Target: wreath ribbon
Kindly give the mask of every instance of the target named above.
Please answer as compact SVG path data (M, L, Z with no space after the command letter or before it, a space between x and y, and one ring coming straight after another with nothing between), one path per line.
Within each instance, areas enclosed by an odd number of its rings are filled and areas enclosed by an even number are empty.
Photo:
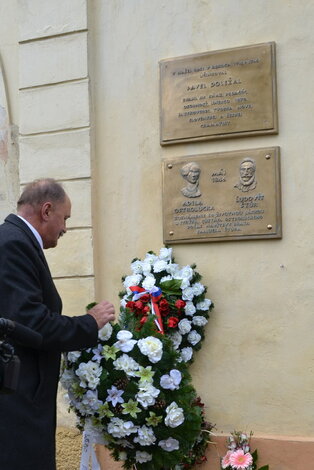
M160 332L164 335L164 331L162 319L158 304L162 296L162 292L160 288L154 285L151 289L147 290L139 286L131 286L129 287L133 294L133 301L137 301L144 295L149 295L151 302L152 313L156 316L155 322Z

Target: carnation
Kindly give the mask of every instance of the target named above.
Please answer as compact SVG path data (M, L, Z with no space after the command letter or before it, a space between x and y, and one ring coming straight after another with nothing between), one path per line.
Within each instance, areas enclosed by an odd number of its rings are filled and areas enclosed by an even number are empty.
M194 316L192 320L192 324L198 326L205 326L208 322L208 320L203 316Z
M191 287L193 291L194 296L198 296L202 294L204 292L205 288L201 283L196 283L191 286Z
M154 285L155 285L156 281L155 277L153 275L149 274L148 274L145 278L142 283L142 287L147 290L151 290Z
M126 277L123 283L123 284L125 288L129 288L129 287L134 285L138 285L142 279L142 276L139 274L134 274Z
M141 339L138 342L138 346L142 354L147 356L150 361L150 362L155 363L159 362L162 356L163 352L163 348L162 343L159 339L152 336L149 336L149 337Z
M182 341L182 335L177 331L174 332L174 333L170 335L170 338L173 344L174 349L178 349Z
M163 260L159 260L155 262L153 266L153 271L156 273L160 273L160 272L165 270L167 266L167 262Z
M187 362L191 360L193 353L193 351L191 347L186 347L181 350L181 360L182 358L183 362Z
M184 319L180 321L178 325L179 328L179 332L183 335L189 333L192 327L191 326L191 322L189 320L185 319Z
M208 311L212 303L210 299L204 299L196 304L196 306L197 310L201 310Z
M193 316L196 311L196 308L193 303L194 302L188 301L185 306L184 308L186 316Z
M194 347L201 339L201 335L194 330L192 330L188 335L187 340L188 338L189 343L191 343Z
M172 248L165 248L165 247L160 249L159 257L160 259L164 259L166 261L171 261L172 255Z
M182 294L182 298L183 300L192 301L192 300L194 296L194 292L192 287L187 287L183 289Z

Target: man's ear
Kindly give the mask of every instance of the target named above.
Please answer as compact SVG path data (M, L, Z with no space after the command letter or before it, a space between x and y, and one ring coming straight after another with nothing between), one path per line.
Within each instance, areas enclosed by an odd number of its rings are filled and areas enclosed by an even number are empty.
M49 202L45 202L41 207L41 216L44 221L47 221L49 218L50 214L52 210L52 203L48 201Z

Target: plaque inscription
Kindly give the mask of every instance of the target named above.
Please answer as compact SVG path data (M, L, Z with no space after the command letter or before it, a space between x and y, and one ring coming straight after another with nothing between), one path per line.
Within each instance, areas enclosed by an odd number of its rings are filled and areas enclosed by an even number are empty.
M281 200L280 177L280 160L279 147L271 147L211 154L172 158L163 161L163 219L164 243L168 244L175 243L270 238L281 238Z
M250 135L278 133L275 64L275 42L261 44L210 52L160 61L160 113L161 145L191 141L223 138Z

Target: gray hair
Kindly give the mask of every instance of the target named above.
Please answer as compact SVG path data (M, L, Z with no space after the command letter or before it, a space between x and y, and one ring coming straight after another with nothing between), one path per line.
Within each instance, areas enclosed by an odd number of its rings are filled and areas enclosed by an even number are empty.
M64 202L67 196L65 191L60 183L55 180L51 178L42 178L34 181L26 185L17 203L17 209L25 205L37 206L42 204L48 201L56 203L60 203Z
M190 162L186 164L181 168L181 175L184 177L188 175L191 170L192 166L196 166L200 173L201 170L199 166L196 162Z

